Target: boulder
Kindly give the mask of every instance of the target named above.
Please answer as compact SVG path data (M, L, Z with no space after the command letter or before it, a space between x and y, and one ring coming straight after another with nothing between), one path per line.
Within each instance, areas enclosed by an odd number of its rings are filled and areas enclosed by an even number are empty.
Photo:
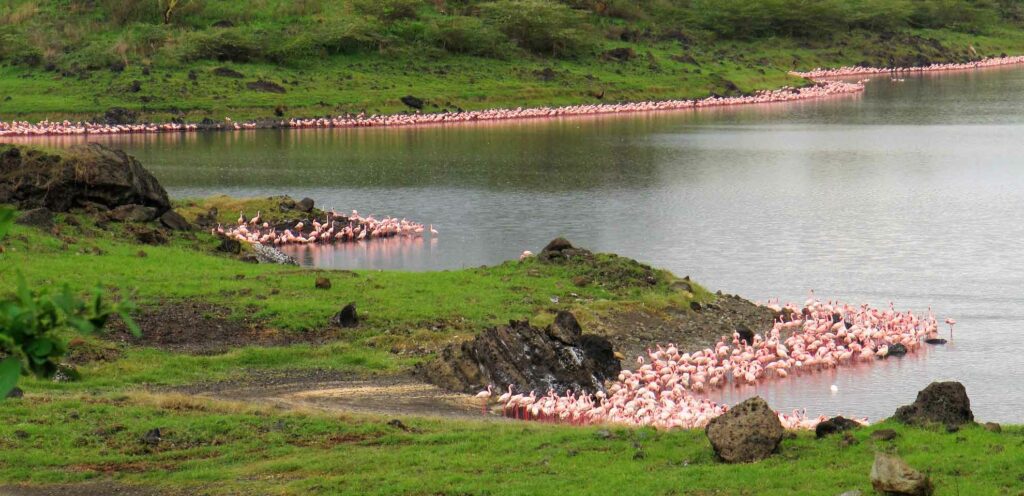
M100 211L126 205L137 205L155 210L154 218L170 209L167 193L154 177L140 165L137 160L121 151L111 149L96 143L75 146L60 154L10 145L0 145L0 203L14 204L21 209L45 207L55 212L66 212L73 208L84 208Z
M724 414L711 420L705 430L708 438L716 455L722 460L729 463L758 461L767 457L776 451L783 438L784 430L778 416L761 397L753 397L742 402L730 409Z
M334 326L345 328L350 328L357 327L359 320L355 304L353 301L344 307L330 319L330 324Z
M302 199L295 204L295 208L303 212L307 212L308 213L313 211L315 204L314 200L307 197Z
M898 437L898 433L892 429L880 429L871 433L871 438L876 440L883 441L890 441L895 439Z
M542 252L561 252L565 250L574 248L572 244L566 239L562 237L558 237L549 242L543 249Z
M318 289L330 289L332 286L330 279L323 277L317 277L315 281L315 287Z
M108 219L117 222L147 222L157 218L157 212L156 208L133 204L119 206L109 211L107 214Z
M901 459L895 456L882 453L876 453L870 476L873 488L880 493L892 495L923 496L929 496L933 493L934 489L928 476L912 468Z
M169 210L159 217L160 223L169 229L179 231L186 231L191 230L193 226L182 216L173 210Z
M48 230L54 228L54 216L52 211L45 207L39 207L21 212L15 220L17 224Z
M1000 423L991 422L987 422L983 424L984 428L989 431L995 433L1001 433L1002 431Z
M152 446L156 446L161 442L162 438L161 432L159 428L154 428L147 431L144 435L140 437L140 442L147 445Z
M739 338L747 343L747 345L753 345L755 333L746 325L741 323L736 326L736 331L739 335ZM696 311L700 311L700 305L696 302L691 302L697 304L695 309L691 304L691 308Z
M903 356L907 354L908 350L902 343L896 343L888 346L888 356Z
M948 340L941 338L928 338L923 341L927 344L934 345L939 345L946 344Z
M593 393L604 390L604 381L619 375L621 365L607 339L597 335L582 334L577 321L570 312L559 313L554 324L545 329L534 327L526 321L510 321L508 325L495 327L485 330L474 339L443 349L435 360L417 366L417 374L437 386L453 391L476 392L489 384L502 388L512 385L517 391L545 393L551 388L561 395L568 391Z
M970 407L970 401L962 384L958 382L934 382L918 393L914 404L901 406L896 410L894 418L902 423L916 425L925 425L935 423L957 427L964 424L973 423L974 417Z
M859 428L861 425L855 421L841 416L837 416L821 422L815 427L815 433L817 438L822 438L832 434Z
M217 247L217 251L232 254L237 254L241 253L242 245L241 247L241 242L235 239L227 238L223 238L220 243Z
M423 109L424 105L424 101L421 99L411 95L401 97L400 99L402 103L411 108L419 110Z

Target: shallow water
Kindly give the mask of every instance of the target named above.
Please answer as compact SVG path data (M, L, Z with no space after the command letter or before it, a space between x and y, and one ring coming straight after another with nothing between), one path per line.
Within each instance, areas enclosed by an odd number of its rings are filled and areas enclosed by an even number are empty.
M805 406L809 412L885 418L932 380L956 379L965 383L978 419L1024 423L1024 389L1004 386L1024 370L1017 333L1024 323L1024 301L1017 292L1024 286L1024 147L1024 69L1003 69L908 77L900 84L876 76L863 96L792 104L581 119L405 129L309 130L94 138L124 147L152 170L175 197L218 194L311 196L322 206L407 217L436 225L438 240L372 242L335 249L294 250L303 261L321 266L425 270L489 264L516 257L524 248L536 251L557 234L590 249L620 253L697 279L708 286L754 299L773 297L803 302L810 287L822 296L923 311L930 305L943 318L950 315L959 321L953 343L900 359L758 386L757 392L782 411ZM755 392L751 389L731 389L719 397L731 403Z

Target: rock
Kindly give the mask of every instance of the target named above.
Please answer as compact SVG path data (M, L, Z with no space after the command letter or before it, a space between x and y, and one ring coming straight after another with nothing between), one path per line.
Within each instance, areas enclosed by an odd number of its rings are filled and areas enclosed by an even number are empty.
M291 265L298 265L298 262L292 257L283 253L275 247L258 243L253 243L252 246L255 258L260 263Z
M357 327L359 321L355 303L350 303L344 307L330 319L330 324L338 327L347 328Z
M615 357L610 343L604 337L580 333L578 323L571 313L565 312L556 317L556 322L546 329L535 328L526 321L510 321L508 325L490 328L480 333L475 339L447 347L440 352L437 359L417 366L417 374L429 382L449 390L475 392L490 384L503 388L511 385L520 392L553 390L562 395L568 390L593 393L604 390L604 381L618 375L622 365Z
M888 347L888 356L902 356L907 354L908 350L903 344L899 343L895 343Z
M753 397L738 404L722 415L711 420L705 430L707 436L717 456L724 461L729 463L758 461L767 457L776 451L784 436L784 429L777 415L761 397Z
M152 221L158 216L155 208L132 204L116 207L108 212L107 216L109 220L117 222L134 222L138 223Z
M52 377L53 382L60 383L75 382L81 379L81 375L74 366L67 364L58 364L56 371Z
M173 210L169 210L159 217L160 223L169 229L179 231L186 231L191 230L193 226L182 216Z
M265 92L282 94L286 93L286 89L283 87L273 82L261 80L246 83L246 87L251 90Z
M579 276L575 276L571 279L574 286L580 287L584 287L590 284L591 282L590 278L586 276L581 275Z
M15 387L7 393L6 398L10 399L23 398L24 394L23 390L17 387Z
M554 321L546 330L548 336L567 345L572 345L578 342L582 332L581 327L572 313L568 311L562 310L557 313Z
M872 485L875 490L884 494L915 496L929 496L933 493L934 489L928 476L919 472L908 465L900 458L882 453L875 453L875 460L870 473Z
M401 97L400 99L402 103L411 108L419 110L423 109L424 105L424 101L422 99L415 97L411 95Z
M574 249L573 245L566 239L562 237L559 237L554 239L550 242L543 248L542 252L560 252L564 251L568 249Z
M53 229L54 225L54 216L52 211L45 207L40 207L21 212L15 221L17 224L34 227L45 230Z
M983 425L986 430L995 433L1001 433L1002 431L1000 423L991 422L987 422Z
M324 277L317 277L315 281L315 287L319 289L331 289L331 282L328 278Z
M198 214L195 220L195 224L204 229L208 229L214 227L218 224L217 219L219 211L215 206L207 212Z
M159 428L155 428L148 431L140 438L140 442L151 446L155 446L159 444L162 439L161 432Z
M636 57L636 52L632 48L626 47L621 47L612 49L602 52L602 57L606 60L614 60L622 62L630 60Z
M307 212L308 213L313 211L315 203L312 199L307 197L302 199L295 204L295 208L303 212Z
M227 238L223 238L219 244L216 249L217 251L232 254L237 254L241 253L241 242L235 239Z
M736 332L739 334L740 340L745 340L748 345L753 345L754 341L754 337L755 333L746 325L741 323L736 326ZM699 303L697 308L692 308L696 311L700 310Z
M859 428L861 425L855 421L841 416L837 416L830 419L820 422L815 429L816 438L822 438L832 434Z
M168 239L162 230L151 228L145 225L131 224L128 233L132 234L139 243L150 245L162 245L168 243Z
M862 496L862 492L859 490L850 490L852 491L847 491L840 494L837 496Z
M121 107L114 107L107 110L104 114L102 120L105 124L112 125L127 125L136 123L137 119L137 113Z
M388 426L404 431L410 431L411 429L407 426L399 419L393 419L387 422Z
M948 340L941 338L929 338L924 340L925 343L933 345L939 345L946 344Z
M125 205L137 205L155 210L154 218L170 209L170 203L166 192L156 179L133 158L120 151L113 150L96 143L75 146L60 154L10 145L0 145L0 203L14 204L21 209L45 207L55 212L66 212L73 208L110 209Z
M974 417L970 407L970 401L962 384L958 382L934 382L918 393L914 404L901 406L896 410L894 418L902 423L916 425L924 425L934 423L939 423L948 426L958 426L969 423L973 423Z
M244 78L244 74L234 70L227 67L219 67L214 69L213 69L212 73L217 76L224 77L233 78L237 79Z
M890 441L895 439L898 437L898 433L894 430L890 429L881 429L876 431L872 432L871 437L873 439L881 441Z

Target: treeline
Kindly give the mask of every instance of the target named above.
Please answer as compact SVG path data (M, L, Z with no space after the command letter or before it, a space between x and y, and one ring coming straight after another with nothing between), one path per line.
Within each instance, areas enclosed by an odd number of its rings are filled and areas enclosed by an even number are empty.
M754 39L760 37L827 38L853 29L884 33L916 28L948 29L980 34L1000 26L1024 22L1024 0L466 0L6 0L0 7L0 62L90 69L134 63L174 65L203 60L297 64L332 55L403 50L435 51L504 59L523 54L565 58L591 56L607 39L651 44L668 40Z

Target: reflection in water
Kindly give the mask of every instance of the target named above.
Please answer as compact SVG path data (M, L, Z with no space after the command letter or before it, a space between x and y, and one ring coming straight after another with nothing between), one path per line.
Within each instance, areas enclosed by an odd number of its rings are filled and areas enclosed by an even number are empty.
M361 268L376 269L394 269L401 270L406 266L415 268L435 263L432 256L438 246L438 238L410 237L379 238L371 240L330 244L287 245L280 247L281 251L293 257L303 266L330 267L349 264L353 262ZM346 260L344 264L339 260Z
M619 253L755 300L773 297L802 302L811 287L821 296L884 307L891 301L922 314L930 305L939 316L958 319L956 341L916 357L892 358L877 365L758 386L757 391L782 410L808 406L811 414L839 412L878 419L889 416L932 380L963 380L979 419L1024 423L1024 391L1002 386L1024 372L1016 331L1024 326L1024 242L1024 223L1016 222L1024 208L1024 162L1020 146L1024 130L1024 69L909 76L904 84L877 78L868 84L864 97L796 104L475 126L233 133L107 137L139 157L177 197L224 193L241 196L283 194L312 197L325 207L407 217L434 224L441 233L437 244L351 245L304 255L306 262L340 268L372 267L422 270L491 264L517 257L524 249L536 250L560 234L582 247ZM734 401L754 391L731 389L724 400Z

